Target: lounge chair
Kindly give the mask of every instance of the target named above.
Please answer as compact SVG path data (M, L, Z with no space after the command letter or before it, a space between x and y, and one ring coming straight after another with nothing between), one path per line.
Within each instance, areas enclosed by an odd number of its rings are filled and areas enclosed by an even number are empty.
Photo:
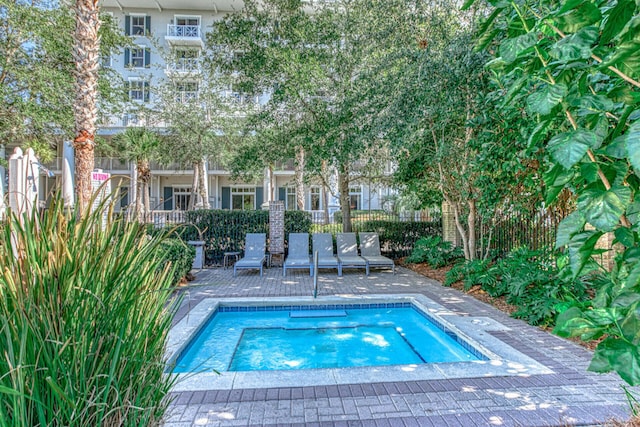
M337 243L338 253L337 257L340 265L339 271L340 275L345 267L364 268L368 277L369 273L369 264L365 259L358 255L356 236L356 233L337 233Z
M302 268L309 269L311 275L313 275L312 263L309 254L309 233L290 233L288 243L288 254L286 259L283 264L283 276L286 276L287 269Z
M392 259L382 256L380 246L378 233L363 232L359 232L360 240L360 246L361 256L368 262L369 268L374 267L391 267L394 275L395 273L395 265Z
M261 278L263 274L263 268L266 258L266 233L247 233L246 235L245 256L234 264L234 278L236 275L238 269L259 269Z
M318 253L318 259L317 268L334 268L338 270L338 274L340 277L342 273L341 271L339 262L334 254L333 245L333 239L331 233L317 233L312 235L312 240L313 254Z

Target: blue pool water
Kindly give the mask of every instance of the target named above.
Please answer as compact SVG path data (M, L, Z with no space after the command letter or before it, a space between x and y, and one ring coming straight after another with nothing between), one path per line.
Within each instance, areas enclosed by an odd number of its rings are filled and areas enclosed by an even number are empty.
M401 303L372 308L368 305L351 305L335 307L252 307L250 312L246 307L221 307L209 320L176 361L174 373L217 371L240 371L329 368L471 361L485 358L479 352L438 326L425 314L408 303Z

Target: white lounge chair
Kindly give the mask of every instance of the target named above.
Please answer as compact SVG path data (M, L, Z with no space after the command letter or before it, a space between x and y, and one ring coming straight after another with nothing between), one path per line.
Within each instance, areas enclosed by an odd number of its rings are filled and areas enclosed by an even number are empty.
M334 268L338 270L338 275L341 275L341 271L339 263L334 253L333 246L333 239L331 233L317 233L312 235L312 240L313 254L318 253L318 268Z
M245 252L244 257L234 264L234 278L236 275L238 269L259 269L261 278L263 274L263 268L266 258L266 233L247 233L246 236Z
M356 235L355 233L337 233L337 257L340 265L339 270L339 275L342 275L342 270L346 267L361 268L365 268L367 277L369 274L369 265L365 259L358 255Z
M313 275L312 263L309 254L309 233L290 233L288 243L288 254L283 266L283 276L286 276L287 269L291 269L300 268L309 269L311 275Z
M363 232L359 232L360 242L360 246L361 256L368 262L369 268L374 267L391 267L394 275L395 273L395 265L392 259L382 256L380 246L378 233Z

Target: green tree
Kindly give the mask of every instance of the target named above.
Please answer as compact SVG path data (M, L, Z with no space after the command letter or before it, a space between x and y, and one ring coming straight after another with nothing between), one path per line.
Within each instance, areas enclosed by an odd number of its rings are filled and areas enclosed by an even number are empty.
M16 143L47 144L53 146L74 133L74 106L81 106L75 99L74 83L75 61L73 56L74 28L76 9L67 3L60 5L55 1L41 1L27 2L15 0L0 0L0 144ZM103 42L94 56L107 55L127 42L112 21L110 15L99 16L104 25L96 25L91 31L96 31ZM100 93L94 94L93 99L98 100L106 107L109 102L119 99L115 75L108 70L100 70ZM84 53L78 51L75 55L84 60ZM87 166L89 173L93 168L93 163ZM89 87L83 79L82 88ZM87 27L82 27L84 32L89 31ZM106 80L111 80L111 84L105 84ZM97 73L97 61L94 68ZM84 20L88 15L82 15Z
M157 160L160 158L160 144L161 140L158 134L150 130L143 128L131 127L126 129L123 133L117 135L110 141L99 146L100 150L110 156L118 158L124 161L135 161L137 174L135 184L136 190L134 214L138 221L143 222L151 210L150 201L149 189L151 178L151 172L150 161Z
M396 85L389 86L389 77L397 62L402 60L397 54L412 36L412 25L421 18L422 2L409 2L396 0L317 2L311 5L298 1L271 0L266 2L247 1L242 11L229 16L215 27L207 40L207 45L221 53L213 59L216 66L234 76L234 84L241 90L251 93L268 92L271 96L263 115L267 121L279 125L269 127L271 144L285 143L288 147L281 146L280 153L292 157L296 155L308 173L321 179L330 170L337 175L337 189L340 196L344 231L351 230L349 194L349 184L360 173L354 166L374 160L387 161L379 156L386 151L375 149L386 140L375 120L388 104L388 97Z
M640 202L637 198L640 164L640 30L639 4L633 1L618 0L602 2L582 1L561 3L546 1L497 4L482 26L479 44L495 52L496 58L489 64L504 83L503 95L514 105L518 105L536 126L526 134L530 144L540 146L546 154L546 203L555 203L563 193L570 192L578 208L559 225L556 246L567 253L567 261L559 263L569 277L597 277L598 289L590 310L571 308L559 317L556 332L564 336L579 336L585 339L606 338L599 343L589 369L598 372L616 371L629 384L640 384L639 320L640 288L640 268L638 230ZM596 264L592 255L599 253L595 243L606 233L613 233L619 246L614 267L611 271Z

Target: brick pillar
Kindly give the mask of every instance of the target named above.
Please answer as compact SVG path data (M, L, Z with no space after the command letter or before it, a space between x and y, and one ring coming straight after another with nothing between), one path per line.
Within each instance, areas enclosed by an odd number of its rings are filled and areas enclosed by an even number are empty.
M273 261L274 256L281 259L284 257L284 216L285 210L283 201L271 201L269 204L269 251Z

